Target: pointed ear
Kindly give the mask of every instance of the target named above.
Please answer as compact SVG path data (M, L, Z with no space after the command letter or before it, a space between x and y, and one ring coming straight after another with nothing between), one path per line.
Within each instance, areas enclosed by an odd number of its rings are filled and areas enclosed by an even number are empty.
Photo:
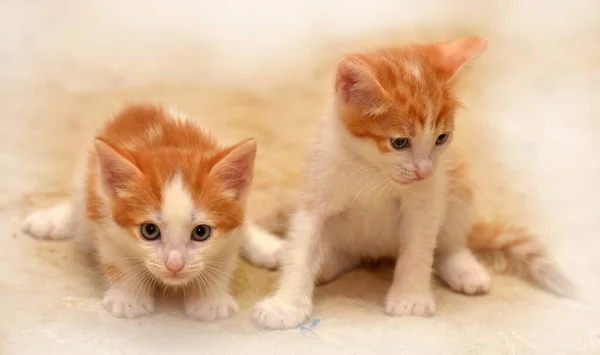
M95 147L100 169L102 182L104 186L113 197L116 197L120 191L126 188L131 179L141 176L141 171L128 159L120 153L107 141L101 138L97 138L95 141Z
M237 200L243 200L246 196L253 178L253 171L257 148L256 140L253 137L237 144L231 148L227 153L210 171L210 176L221 182L223 188Z
M338 63L336 79L336 91L343 103L353 105L368 105L378 98L385 94L385 92L376 77L374 76L365 62L361 60L360 55L351 54L343 57Z
M457 40L440 43L433 45L435 51L433 60L438 69L443 77L450 82L456 75L466 64L484 51L487 47L488 43L485 39L475 36L471 36Z

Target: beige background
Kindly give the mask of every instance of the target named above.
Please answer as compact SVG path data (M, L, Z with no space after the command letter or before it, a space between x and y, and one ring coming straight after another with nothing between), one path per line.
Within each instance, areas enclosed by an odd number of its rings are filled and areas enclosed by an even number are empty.
M0 353L5 354L297 354L600 354L600 254L598 203L600 108L600 5L597 0L549 1L325 1L219 1L139 1L101 2L60 0L43 2L3 0L0 5L0 166L2 173L0 188L0 239ZM580 301L558 300L513 277L495 276L491 295L473 298L457 295L437 285L438 315L431 319L385 317L381 304L391 277L390 269L360 270L318 290L314 318L321 319L313 334L298 329L282 332L260 332L250 321L251 305L270 290L278 275L241 265L234 285L243 310L237 318L209 325L186 320L176 305L165 301L153 317L136 320L115 320L99 306L101 280L93 265L74 251L70 243L44 243L29 239L18 232L18 222L26 213L68 196L73 170L98 126L127 101L152 100L176 105L207 123L220 138L230 143L252 135L260 142L252 207L255 215L269 209L269 201L286 197L302 171L307 143L329 98L335 61L342 53L386 44L449 39L476 33L490 39L490 49L465 72L459 86L466 107L458 121L459 143L468 149L480 190L480 211L514 219L536 231L580 289Z

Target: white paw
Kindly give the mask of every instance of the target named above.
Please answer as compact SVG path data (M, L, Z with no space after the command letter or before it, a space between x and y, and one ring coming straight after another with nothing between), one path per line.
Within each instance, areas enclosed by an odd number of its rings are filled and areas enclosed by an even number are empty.
M422 316L427 317L435 315L435 303L433 295L429 292L417 293L398 293L390 292L387 297L386 301L385 310L386 313L393 316Z
M66 203L61 203L51 208L38 211L26 217L21 226L22 232L39 239L47 239L52 240L68 238L69 237L69 225L72 209L70 204Z
M154 300L152 296L147 294L137 295L118 287L112 286L107 292L104 297L103 302L104 307L118 318L134 318L150 314L154 311Z
M253 318L256 323L261 326L268 329L288 329L297 327L303 323L309 316L312 308L310 304L302 305L298 305L276 296L265 299L255 306L254 311Z
M244 244L243 253L245 258L251 263L256 266L272 270L279 268L283 259L283 249L284 241L276 236L252 224L248 224L246 231L247 235Z
M239 307L237 303L233 297L227 294L226 294L212 298L205 298L199 297L186 300L185 305L185 312L187 316L195 320L210 321L227 318L238 313Z
M489 292L491 285L491 280L488 272L476 259L469 251L465 251L451 255L442 259L436 263L436 271L441 278L447 283L450 288L458 292L470 295L481 294Z

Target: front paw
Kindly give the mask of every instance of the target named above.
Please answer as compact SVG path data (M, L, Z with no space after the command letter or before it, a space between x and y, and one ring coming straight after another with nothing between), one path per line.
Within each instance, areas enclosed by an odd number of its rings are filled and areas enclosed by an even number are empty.
M154 300L152 296L147 294L144 294L140 296L127 291L119 287L112 286L106 293L103 300L103 304L106 309L118 318L134 318L150 314L154 311Z
M304 322L308 317L311 312L311 305L309 304L299 305L279 297L275 296L266 299L260 302L255 306L254 311L253 318L256 323L264 328L276 330L295 328Z
M187 299L185 303L185 312L187 316L195 320L210 321L227 318L238 313L239 307L237 303L233 297L227 294L218 296L214 296L210 298L206 297L199 297Z
M385 308L386 313L393 316L421 316L428 317L434 315L435 311L435 303L433 295L429 292L413 292L415 293L406 292L398 293L390 292L387 297Z

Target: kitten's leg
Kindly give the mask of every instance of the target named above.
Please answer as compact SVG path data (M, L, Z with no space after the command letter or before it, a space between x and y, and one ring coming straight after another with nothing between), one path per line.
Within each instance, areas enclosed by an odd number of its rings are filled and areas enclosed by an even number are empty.
M449 202L448 210L445 220L438 237L438 244L436 252L435 270L438 276L455 291L467 294L479 294L488 292L490 288L491 282L489 274L485 268L480 264L467 245L467 234L472 226L473 210L469 202L453 197Z
M140 274L141 265L132 265L119 269L113 263L102 262L101 265L103 271L109 282L109 288L106 292L103 301L104 307L114 315L120 318L134 318L152 313L154 310L154 299L152 294L154 285L150 275L146 274Z
M54 240L70 238L72 237L72 227L73 205L71 201L67 201L54 205L53 207L35 212L26 217L22 223L21 230L25 233L37 239Z
M207 267L192 286L186 293L184 300L185 310L186 315L193 319L205 321L211 321L230 317L238 313L239 307L235 299L231 296L229 291L231 278L236 265L237 257L237 253L231 253L227 255L223 264L217 264L218 271L214 271L214 266Z
M325 252L325 256L317 277L317 285L323 285L331 282L343 274L357 267L360 263L360 258L349 255L339 251L330 250Z
M262 267L268 269L276 269L280 266L282 259L284 241L276 236L259 227L252 222L248 221L245 225L244 234L244 243L242 253L245 259L256 266Z
M434 206L424 207L413 205L406 209L403 216L401 248L395 268L393 281L387 296L385 308L386 313L397 316L411 315L418 316L432 316L435 312L435 301L431 291L431 282L433 258L437 235L439 230L439 225L438 221L441 217Z
M312 300L315 284L315 279L323 259L322 236L323 225L321 217L308 211L300 210L295 213L291 223L288 248L278 289L274 295L261 301L255 306L253 318L257 324L270 329L285 329L297 327L306 320L312 310Z

